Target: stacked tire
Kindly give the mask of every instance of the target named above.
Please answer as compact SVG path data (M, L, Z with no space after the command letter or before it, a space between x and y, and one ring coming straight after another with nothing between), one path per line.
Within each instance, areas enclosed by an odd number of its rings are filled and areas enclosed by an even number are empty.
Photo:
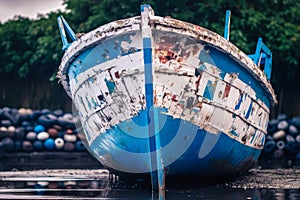
M69 152L74 151L85 151L83 144L79 138L76 130L72 114L70 113L66 113L59 109L52 111L48 109L34 110L22 108L18 109L10 108L5 107L5 108L0 109L0 157L5 155L6 153L15 152L50 151L65 151Z
M265 155L275 159L286 158L293 160L300 164L300 117L294 117L289 120L285 114L280 114L274 119L270 120L268 127L268 135L264 147L263 151L263 155Z

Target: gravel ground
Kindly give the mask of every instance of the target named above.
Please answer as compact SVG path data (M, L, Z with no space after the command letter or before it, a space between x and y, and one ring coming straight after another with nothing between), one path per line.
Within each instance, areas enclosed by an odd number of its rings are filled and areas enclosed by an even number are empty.
M252 188L257 188L280 189L300 189L300 169L284 169L278 168L280 169L251 169L246 175L239 177L238 177L232 181L224 184L228 186L235 188L245 188L243 189Z
M90 170L90 169L85 170L79 169L51 169L47 170L42 170L20 171L0 171L0 180L4 181L25 181L29 180L33 181L36 179L42 179L50 181L69 180L69 179L80 180L87 180L85 179L92 180L90 179L95 180L107 178L109 177L109 171L104 169L95 170L95 169Z
M259 188L282 189L300 189L300 169L259 169L255 168L250 170L247 174L238 177L231 181L224 183L224 186L228 186L234 188L242 188L246 189L253 188ZM113 178L116 180L118 179L114 176L110 175L108 171L103 169L99 170L87 170L65 169L57 169L53 170L45 170L23 171L4 171L0 172L0 181L37 181L41 180L54 181L77 180L97 180Z
M137 185L133 187L129 187L126 185L115 176L111 175L107 170L87 170L65 169L51 169L47 170L17 171L0 171L0 195L0 199L100 199L152 199L150 189L143 189ZM238 177L231 181L222 184L200 185L188 183L185 186L180 184L166 190L167 199L220 199L228 200L235 199L276 199L278 195L285 196L283 199L292 200L300 198L300 169L281 169L262 169L256 168L250 170L247 174ZM17 184L23 181L28 182L48 181L57 182L61 181L66 182L72 182L83 183L84 181L93 182L105 181L108 185L107 188L102 189L98 187L84 188L73 187L61 189L45 189L29 188L25 185L19 186ZM108 180L114 180L116 187L109 187Z

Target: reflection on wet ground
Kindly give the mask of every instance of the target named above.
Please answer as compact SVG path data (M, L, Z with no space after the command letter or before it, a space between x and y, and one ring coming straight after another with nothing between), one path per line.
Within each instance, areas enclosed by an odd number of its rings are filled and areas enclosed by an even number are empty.
M62 169L60 170L45 170L23 171L8 171L0 172L0 199L156 199L156 196L152 196L151 190L145 184L142 180L138 180L128 186L116 176L112 175L106 170L86 170ZM264 199L293 200L300 199L300 169L260 169L256 168L251 170L246 174L226 183L210 185L196 184L198 183L170 184L166 191L166 199L233 199Z

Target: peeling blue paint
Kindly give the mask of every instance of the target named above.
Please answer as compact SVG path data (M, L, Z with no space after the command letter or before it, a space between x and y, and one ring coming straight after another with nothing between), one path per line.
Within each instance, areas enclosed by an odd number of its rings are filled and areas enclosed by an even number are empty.
M233 128L230 130L230 132L231 134L237 137L240 135L235 131L237 129Z
M251 102L247 112L245 116L246 119L248 119L252 111L252 104L253 104L251 100Z
M211 52L209 48L210 47L205 46L205 48L200 52L199 57L201 63L205 62L207 63L211 63L209 64L215 65L215 62L212 56L211 57Z
M203 96L204 97L210 100L212 100L214 97L214 95L216 87L216 83L214 83L210 80L209 80L205 89Z
M262 101L269 107L271 106L271 102L269 98L266 94L265 90L250 72L243 68L236 62L230 57L224 53L213 48L214 47L209 47L211 61L207 63L209 63L219 67L221 71L221 77L224 78L226 74L226 73L230 73L234 72L239 74L239 79L253 88L256 93L257 99L259 99Z
M98 104L93 97L91 100L95 108L99 105Z
M255 140L257 132L256 130L252 137L250 143L253 144Z
M197 128L196 136L193 141L193 142L185 152L175 162L168 166L168 175L172 176L178 174L185 175L207 175L207 173L214 175L224 172L217 163L220 162L228 162L228 166L232 173L234 174L237 167L241 166L248 163L243 163L244 161L248 161L249 169L252 165L252 162L258 159L261 151L260 149L256 149L245 145L233 139L222 132L219 132L220 136L216 143L212 148L204 157L200 159L198 154L206 137L216 137L211 133ZM123 166L128 169L133 169L137 166L132 166L132 160L128 159L125 159L123 152L135 153L136 157L145 156L144 160L147 160L147 154L141 154L144 153L148 153L147 148L147 139L133 137L123 132L117 132L118 126L111 128L107 133L99 134L90 147L97 156L113 155L115 164L119 166ZM179 126L184 126L184 130L188 130L186 132L193 131L193 127L197 127L187 121L183 123L180 119L173 119L168 116L166 125L159 133L161 140L162 147L165 147L172 141L176 134L183 134L178 132ZM162 148L162 153L165 157L167 152L169 156L172 151L167 151L166 149ZM130 123L134 126L135 122L126 121L122 123ZM227 173L222 176L230 177L232 175ZM141 165L138 167L144 167L146 171L147 165ZM112 146L106 148L107 142ZM174 156L178 156L174 150L173 152ZM153 136L150 140L154 140ZM135 121L139 121L137 118ZM145 147L144 149L139 147Z
M235 107L235 110L239 110L240 107L242 102L243 102L243 95L245 94L241 94L238 102Z
M94 78L90 77L89 80L89 82L94 83Z
M246 168L244 163L256 161L262 147L260 139L265 129L247 118L256 119L260 116L257 112L253 112L254 108L262 109L263 116L267 118L268 110L265 105L269 107L270 101L273 97L272 89L264 79L258 80L260 74L256 71L249 72L254 65L246 55L235 52L236 48L223 38L200 27L167 18L153 17L149 4L141 7L142 17L116 21L83 36L69 48L61 66L64 86L74 99L84 125L85 135L92 153L100 160L111 168L125 166L133 170L139 168L158 177L163 173L162 168L169 167L169 174L182 175L186 173L196 174L215 173L224 173L227 177ZM181 155L178 152L186 141L191 142ZM155 23L162 25L164 29L156 29ZM251 137L250 131L260 130L256 134ZM228 165L229 171L223 168L223 161ZM174 157L176 158L173 163L165 163ZM169 152L163 149L171 144ZM259 118L265 125L267 120ZM264 94L269 91L270 97ZM156 30L159 34L153 35ZM178 140L172 141L178 136ZM204 140L209 143L203 144Z
M89 112L90 111L92 110L92 106L90 101L89 100L87 96L85 96L85 98L89 108Z
M81 73L85 71L98 64L117 58L121 55L129 55L140 51L142 50L135 47L130 46L130 45L126 48L125 49L121 47L122 42L126 42L131 45L131 40L130 38L136 34L134 33L128 33L116 38L107 39L98 45L90 48L81 53L72 63L69 69L70 71L74 71L74 76L69 78L75 78Z
M104 80L110 93L114 92L115 88L115 83L112 81L108 80L105 78Z

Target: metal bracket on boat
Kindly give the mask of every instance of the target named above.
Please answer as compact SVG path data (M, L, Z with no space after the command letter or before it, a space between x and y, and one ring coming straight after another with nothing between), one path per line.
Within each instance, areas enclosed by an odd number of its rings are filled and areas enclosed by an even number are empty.
M248 55L254 62L255 64L261 68L268 79L269 81L271 77L272 65L272 54L270 49L263 43L262 38L259 38L257 44L255 54Z
M152 54L152 33L149 21L150 17L154 15L154 12L150 5L146 4L141 6L141 19L142 29L143 45L144 59L145 81L146 109L150 119L153 119L154 122L148 121L148 139L150 160L149 161L151 177L152 187L152 191L158 191L159 199L165 199L165 173L162 154L161 151L161 144L160 139L158 127L159 127L158 115L158 111L154 108L153 97L153 77ZM151 140L152 136L155 140Z
M231 12L230 10L226 10L226 17L225 21L224 34L224 38L227 40L229 40L230 30L230 22Z
M76 40L76 36L75 34L69 25L66 21L62 16L59 16L57 19L59 29L61 38L63 45L62 50L65 51L69 47L71 43L69 43L67 37L66 32L72 41L74 41Z
M255 54L248 55L254 62L255 64L261 68L268 79L269 81L271 77L272 63L272 54L269 48L263 43L262 38L259 38L257 44ZM229 40L230 30L230 22L231 12L230 10L226 10L226 15L224 31L224 38L227 40Z

